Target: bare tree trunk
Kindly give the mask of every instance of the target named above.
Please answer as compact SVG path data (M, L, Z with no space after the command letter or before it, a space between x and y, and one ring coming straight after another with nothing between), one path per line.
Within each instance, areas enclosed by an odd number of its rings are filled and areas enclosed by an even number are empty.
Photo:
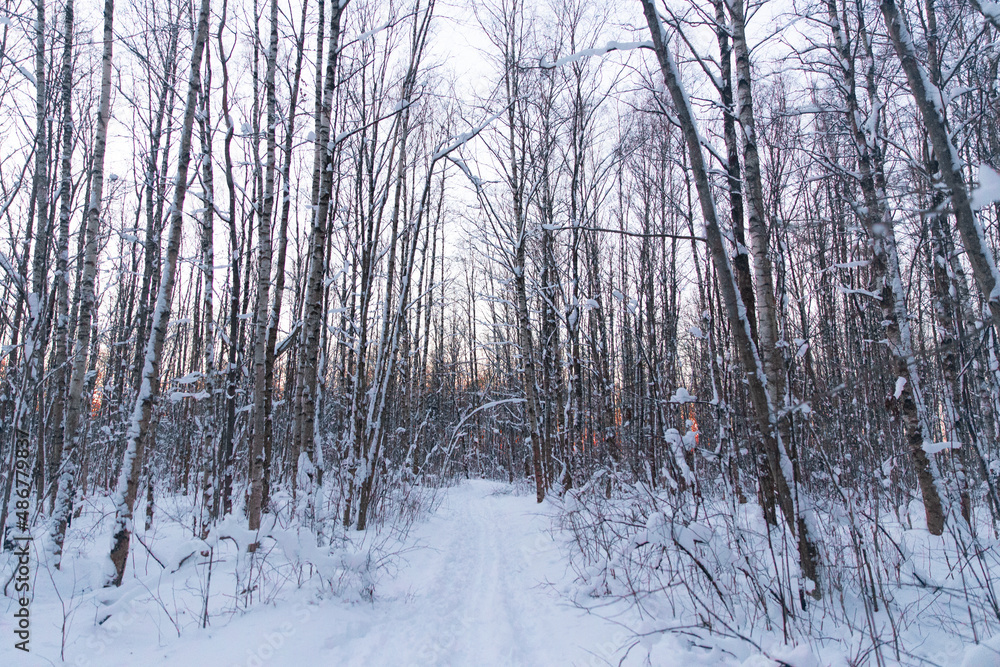
M736 247L733 259L733 263L742 299L747 308L747 314L754 342L758 341L756 305L750 268L749 255L745 234L743 193L736 128L736 108L734 102L732 87L732 47L724 8L726 3L722 0L714 0L716 11L716 29L720 50L721 84L720 95L723 107L723 123L725 144L727 149L727 159L726 163L730 204L730 214Z
M50 440L51 447L48 459L48 496L50 504L50 513L54 514L57 491L61 482L59 472L63 463L66 393L70 379L67 367L69 347L69 229L72 193L72 159L73 137L72 105L73 7L72 0L68 0L64 11L63 48L61 79L62 117L60 122L62 133L59 190L60 197L59 216L59 235L56 256L56 266L55 285L57 310L52 361L55 374L51 396L52 405L51 412L52 429Z
M514 275L519 346L521 351L522 379L526 400L524 435L531 452L536 491L536 501L540 503L544 500L546 488L542 465L541 439L538 416L537 376L535 368L534 350L527 304L525 265L525 245L527 240L524 215L518 210L515 214L517 222L514 267L515 271Z
M220 478L216 450L216 391L215 344L216 332L214 316L214 234L215 198L211 121L211 48L205 46L205 79L202 92L202 110L198 118L202 156L202 200L203 206L200 254L203 304L202 313L204 324L204 387L207 397L202 403L202 487L203 499L201 525L201 535L207 536L210 522L217 517L217 512Z
M285 286L285 274L288 228L291 204L291 172L292 152L304 50L305 26L308 4L307 0L303 5L300 25L296 46L296 58L283 147L283 160L281 169L282 201L278 234L278 248L275 263L275 293L269 317L265 361L267 376L265 384L265 409L267 416L264 456L262 506L266 507L270 496L273 435L272 419L274 382L274 367L276 355L277 336Z
M201 85L201 66L203 49L207 40L210 0L202 0L199 13L178 156L178 168L170 214L170 228L166 257L151 326L151 336L147 345L141 384L132 416L120 475L114 499L116 514L110 558L113 569L107 573L106 586L117 586L121 584L128 555L134 505L143 458L143 449L159 387L159 369L168 320L182 230L184 204L188 185L188 169L190 161L192 129ZM106 70L110 85L110 53L112 0L106 0Z
M775 484L779 503L787 525L798 536L800 565L803 577L812 580L814 586L811 592L814 597L820 597L818 547L807 521L798 513L790 485L793 474L792 464L784 448L777 425L777 416L769 395L766 376L751 335L745 307L742 302L720 229L693 113L668 47L653 0L641 0L663 76L671 97L687 145L691 168L701 204L707 239L717 271L719 287L746 376L751 400L764 439L765 449Z
M135 343L132 374L137 384L142 373L143 343L147 338L150 309L150 295L154 291L160 259L160 241L162 233L162 208L165 195L165 177L171 147L170 140L172 133L174 104L176 96L176 58L180 31L179 21L174 20L170 26L161 85L157 100L157 109L149 136L150 145L146 165L144 189L146 221L142 280L136 306L137 310L134 328Z
M240 272L241 260L238 247L236 217L236 188L234 180L231 147L235 129L230 112L229 96L228 51L223 41L228 5L227 0L223 3L217 37L219 56L223 74L221 108L226 124L226 132L224 140L224 163L229 206L226 217L229 229L229 260L231 267L229 319L228 366L226 381L226 419L219 451L219 469L221 485L220 498L213 510L215 516L231 514L232 509L233 463L236 420L236 400L238 373L237 363L242 342L238 316L240 312L241 277Z
M32 271L32 292L40 315L34 330L33 341L37 355L32 358L37 365L30 374L32 383L38 381L35 377L40 371L45 345L45 333L41 327L44 316L47 292L46 285L48 256L51 232L49 220L49 185L48 170L49 148L46 124L47 118L47 80L45 56L45 32L46 20L44 0L35 0L36 8L35 43L35 57L36 119L34 189L35 193L36 235Z
M742 0L731 0L729 4L732 20L733 42L736 59L738 113L744 139L743 150L744 169L748 195L746 202L754 270L758 319L759 350L762 354L771 403L780 414L784 402L785 372L782 349L779 345L779 327L772 265L769 252L770 235L766 220L751 85L750 54L745 35L745 18ZM779 416L779 428L787 421Z
M302 440L303 420L304 416L301 410L303 394L302 380L303 374L303 358L301 354L295 354L295 370L294 395L292 405L292 414L291 477L294 497L298 492L298 465ZM325 0L317 0L317 31L316 40L314 104L313 113L314 133L317 137L323 123L325 98L323 58L325 43ZM323 155L317 143L313 153L313 169L310 196L310 204L315 207L318 200L321 165ZM304 299L303 291L300 286L296 296L296 312L301 313L304 309L302 303ZM298 333L300 345L304 335L300 326ZM307 272L310 254L304 261ZM310 233L308 244L311 251L312 237Z
M757 326L755 331L751 317L751 334L756 333L755 341L763 359L771 405L777 411L779 435L785 443L790 442L791 431L788 416L784 414L786 370L782 347L779 343L778 309L775 299L775 288L770 251L770 233L765 216L765 208L751 84L750 51L745 34L745 17L743 0L733 0L728 3L730 11L734 51L736 58L737 100L736 106L743 135L743 161L747 198L746 205L756 290ZM769 496L778 491L771 472L762 464L760 468L760 491L763 505L774 507ZM729 165L731 177L733 165Z
M927 410L922 394L920 377L913 352L909 313L905 301L892 215L888 207L878 148L866 135L857 98L852 54L841 27L835 0L827 0L828 18L837 52L840 57L847 116L850 123L861 172L860 182L866 209L861 217L870 239L873 253L872 270L878 289L882 314L896 375L903 380L903 386L897 390L906 438L924 502L928 529L934 535L942 534L945 518L940 493L937 487L938 474L936 466L923 447L931 442ZM881 105L876 97L871 103L875 114ZM877 120L869 126L879 128Z
M35 140L35 163L33 179L33 201L36 217L35 245L32 263L32 287L27 296L29 313L29 319L24 342L23 373L14 412L13 428L14 438L12 457L18 452L28 453L30 449L30 420L34 413L33 407L42 370L46 338L46 279L50 230L48 210L48 144L46 131L45 18L44 0L36 0L35 46L36 131ZM8 535L13 527L6 525L15 515L8 512L11 491L8 487L5 491L3 512L4 548L9 544ZM38 465L43 459L43 450L37 452ZM13 474L7 478L13 480Z
M401 333L405 327L405 317L421 223L430 200L434 163L442 156L436 155L428 168L420 204L400 233L401 211L401 197L405 188L407 142L409 131L409 106L412 102L419 70L435 5L435 0L430 0L419 18L414 18L411 49L408 68L401 90L401 116L396 140L398 157L393 209L390 222L390 237L382 319L382 329L378 343L378 352L374 369L374 391L366 394L367 400L363 405L366 426L361 432L362 476L354 482L359 486L357 528L362 531L366 528L372 497L372 490L380 463L386 430L384 424L387 401L393 389ZM397 242L404 240L398 267L400 284L398 298L394 308Z
M323 311L326 268L327 226L333 182L333 148L330 141L333 98L336 82L337 63L340 51L341 21L347 3L338 3L331 13L329 43L322 97L322 106L317 121L314 183L318 183L318 190L313 201L314 211L308 260L309 268L304 306L303 344L300 354L300 373L297 390L301 392L297 408L299 427L297 470L299 475L305 474L310 478L305 491L307 505L311 513L316 482L315 425L315 406L314 399L317 385L322 323L326 319Z
M1000 280L993 254L986 242L982 227L973 210L962 170L962 162L954 145L942 114L944 99L940 91L932 82L918 61L913 41L894 0L881 0L881 9L892 43L906 76L910 90L918 108L936 157L943 181L951 193L951 203L956 219L956 224L972 268L976 282L989 308L996 334L1000 337L1000 292L995 291Z
M52 480L57 483L53 495L51 531L53 565L59 570L66 527L72 508L77 467L77 425L83 402L83 377L85 372L91 325L91 314L94 302L93 288L96 265L97 236L100 226L91 233L89 215L85 232L87 239L81 282L89 283L81 286L81 296L76 333L75 355L69 380L68 405L64 419L54 424L53 441L63 446L58 449L53 446L53 457L58 467L53 471ZM67 0L64 11L62 82L63 101L61 174L60 233L68 238L72 187L73 121L72 117L74 0ZM68 332L63 324L59 345L60 354L56 353L56 364L65 364L68 344ZM60 284L60 317L68 318L68 284ZM66 256L61 256L58 260L63 272L59 279L64 283L68 281ZM68 248L62 247L62 253L68 252Z
M547 488L552 488L556 484L563 484L563 490L569 489L571 476L567 474L556 480L555 462L557 458L563 458L553 451L553 444L560 436L560 411L562 404L562 382L558 314L559 276L556 261L555 238L554 229L556 225L556 198L552 170L556 142L554 125L556 121L554 106L556 96L554 78L551 73L545 79L546 84L542 93L541 114L542 133L539 160L541 164L539 212L542 224L542 268L540 292L542 323L540 346L541 360L541 389L545 399L541 417L542 456L543 468ZM606 451L611 457L616 456L615 448L611 447ZM568 473L568 467L563 459L564 470Z
M960 352L968 344L964 313L968 308L968 290L953 239L949 232L947 213L936 213L928 216L930 241L928 247L931 270L935 320L938 337L938 356L945 383L942 393L945 419L944 432L946 441L971 444L957 452L955 476L959 487L961 512L967 523L972 523L969 476L965 469L966 464L974 458L985 485L995 532L1000 511L1000 501L993 476L989 474L988 461L971 402L963 401L963 383L977 377L975 373L963 373ZM928 65L931 83L940 87L942 77L937 15L934 0L924 0L927 35ZM945 199L941 190L933 189L930 206L937 212ZM939 171L937 160L926 154L925 159L926 171L933 177ZM992 17L992 24L997 27L996 17Z
M264 456L268 407L266 398L267 390L268 370L266 364L269 321L269 300L271 273L271 219L274 206L274 193L276 166L276 110L275 75L277 56L278 30L277 19L278 15L277 0L270 0L270 41L266 65L265 84L267 112L267 138L265 176L263 199L258 220L258 267L256 313L255 317L256 325L254 349L254 419L253 438L250 456L250 496L248 508L249 529L256 530L260 527L264 478Z

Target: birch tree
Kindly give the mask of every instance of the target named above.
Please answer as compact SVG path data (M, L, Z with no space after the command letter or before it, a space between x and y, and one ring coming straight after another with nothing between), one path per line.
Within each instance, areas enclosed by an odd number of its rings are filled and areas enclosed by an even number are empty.
M77 468L77 451L79 442L76 436L83 397L83 379L89 347L93 304L93 286L96 269L96 237L100 229L87 230L87 237L83 273L81 279L81 300L76 328L77 336L75 354L69 379L66 415L55 426L61 447L53 447L53 455L59 455L57 467L52 478L56 482L53 500L51 535L55 568L60 567L66 525L72 509ZM72 185L73 120L72 114L74 1L67 0L64 10L62 78L62 135L60 191L60 233L68 240ZM68 319L68 256L63 256L60 260L63 275L59 278L66 283L60 286L60 316ZM68 322L62 327L60 349L56 356L56 364L67 364ZM63 247L62 252L68 255L68 248Z
M266 401L268 376L266 363L269 333L269 300L271 276L271 220L274 206L276 168L276 129L277 123L275 81L278 41L278 13L277 0L270 0L270 35L265 78L265 91L267 111L266 148L266 158L263 199L258 220L258 271L255 321L256 325L253 359L254 371L254 431L251 455L251 485L248 515L250 530L257 530L260 526L264 479L264 457L268 406Z
M858 101L854 62L851 47L846 41L835 0L827 0L828 20L840 66L845 107L860 168L860 183L864 198L864 208L859 211L871 241L873 256L872 270L875 279L889 346L898 378L894 394L903 414L906 438L923 498L929 532L935 535L942 534L945 517L939 490L937 466L924 448L932 442L929 431L928 415L922 392L922 384L913 349L910 321L899 263L893 216L889 209L880 149L876 141L865 129L880 127L878 115L882 105L873 81L869 89L871 114L877 114L872 119L864 119Z
M121 471L114 497L115 517L110 555L110 568L106 574L105 586L120 586L127 561L133 521L132 517L143 457L143 448L149 432L149 425L160 384L159 369L166 332L179 252L191 152L192 131L201 83L201 67L203 51L208 35L210 0L201 0L192 52L191 66L178 154L178 164L170 213L170 225L165 261L155 308L153 312L150 338L147 344L142 380L131 419ZM105 23L105 42L110 45L113 0L107 0ZM107 46L106 71L110 82L110 46Z
M322 325L325 320L324 303L328 222L333 180L333 144L331 140L331 117L340 51L342 18L348 3L338 3L331 11L327 53L322 90L317 90L322 103L317 105L314 169L313 178L317 187L312 204L314 208L308 255L309 264L304 306L303 342L300 354L301 364L296 384L299 394L297 398L297 470L299 476L305 475L302 483L295 481L306 498L310 513L314 504L313 496L316 480L315 406L314 399L318 377ZM321 77L317 71L317 84Z
M781 439L776 410L767 386L768 379L752 338L744 304L742 303L718 222L715 205L702 155L701 142L687 95L681 86L676 66L670 53L657 11L652 0L641 0L645 17L651 33L655 52L686 142L691 168L698 193L708 242L718 276L718 284L745 372L753 406L764 441L765 450L781 510L789 529L798 536L800 564L803 576L813 582L812 594L818 597L821 593L819 578L818 548L807 519L798 507L791 487L793 476L791 463Z
M996 262L990 247L986 244L983 229L972 207L960 157L947 128L944 117L944 97L918 60L910 32L894 0L881 0L881 11L895 51L905 73L908 85L931 143L943 181L951 194L951 204L956 220L956 225L972 267L975 280L990 312L996 335L1000 335L1000 293L995 293L998 281Z

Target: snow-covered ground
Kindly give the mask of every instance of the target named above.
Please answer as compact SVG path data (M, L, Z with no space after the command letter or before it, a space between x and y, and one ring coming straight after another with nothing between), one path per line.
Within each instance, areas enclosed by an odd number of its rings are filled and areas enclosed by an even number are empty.
M136 572L131 601L117 604L118 611L101 626L94 622L101 609L90 582L107 536L96 529L107 521L97 521L89 532L85 518L74 529L77 553L68 553L65 570L52 576L43 564L37 568L37 597L32 605L31 655L13 649L10 598L4 600L0 624L0 665L59 665L64 609L69 612L64 661L72 665L205 665L220 666L291 665L617 665L633 635L615 619L606 619L573 605L565 593L572 589L573 575L551 531L553 506L497 482L470 481L446 491L439 508L411 532L392 566L383 571L371 600L349 593L319 595L316 586L289 584L259 591L266 600L231 610L235 590L224 567L218 565L213 583L214 601L208 629L198 622L205 568L193 565L171 576L172 564L162 571L138 543L133 561ZM157 538L163 552L174 538L161 528ZM645 652L635 649L624 664L639 664ZM58 582L63 601L56 596L52 581Z
M339 666L648 665L667 667L775 667L782 664L764 657L747 642L710 635L669 615L675 601L642 593L643 605L631 605L625 596L593 596L593 584L570 567L570 533L554 530L561 501L536 504L526 489L477 479L441 491L440 504L402 539L388 537L375 546L337 537L334 547L306 547L288 522L273 528L255 558L247 556L244 546L250 536L233 518L205 542L191 539L191 498L164 497L158 505L157 523L134 546L124 586L109 592L98 585L111 518L100 503L92 504L72 526L62 572L37 564L29 656L14 649L13 624L14 601L7 596L0 605L0 665L202 666L239 667L335 665ZM912 631L924 632L918 664L1000 667L1000 638L972 647L942 625L936 632L925 624L903 631L908 646L914 644ZM813 647L784 645L777 630L761 636L769 655L795 667L849 666L852 641L834 624ZM213 575L209 580L204 545L212 544ZM206 586L210 589L207 627L203 627ZM918 595L911 603L932 607Z

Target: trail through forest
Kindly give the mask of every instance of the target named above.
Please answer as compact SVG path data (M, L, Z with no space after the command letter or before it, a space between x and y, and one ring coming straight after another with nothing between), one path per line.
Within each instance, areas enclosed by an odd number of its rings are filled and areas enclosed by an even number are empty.
M393 665L617 665L634 636L614 615L635 613L622 606L616 611L605 606L593 614L574 604L574 575L551 528L555 506L535 503L534 497L502 483L474 480L443 491L441 503L431 515L419 521L404 544L388 547L390 566L380 568L371 599L343 593L321 599L310 586L286 585L275 598L237 613L212 616L208 629L197 628L197 602L177 603L192 592L191 585L165 579L139 586L161 600L184 629L179 638L158 603L148 600L116 614L103 626L89 624L91 604L67 599L66 604L73 609L65 650L66 665L205 665L220 666ZM0 649L0 664L59 664L60 636L58 602L46 585L34 603L32 654L14 653L8 641ZM639 664L648 652L637 647L623 664Z
M395 581L388 582L382 595L399 603L378 606L364 620L327 634L324 647L345 656L352 665L521 665L605 664L629 637L623 630L571 605L555 586L569 574L548 529L550 517L530 497L512 494L510 487L490 482L471 482L452 490L430 522L421 528L423 547L411 553Z
M631 637L625 630L573 606L558 590L557 582L573 579L551 535L549 505L537 506L532 496L515 494L511 487L493 482L472 481L446 491L441 505L429 520L417 526L411 546L400 558L399 567L377 583L373 602L339 603L317 606L287 637L264 664L390 666L417 665L600 665L619 662L614 653ZM267 640L268 611L262 611L259 619L256 611L216 633L221 636L163 653L164 662L180 664L189 659L214 657L203 664L255 664L247 652L260 653L251 643ZM284 616L278 613L275 619L280 626Z

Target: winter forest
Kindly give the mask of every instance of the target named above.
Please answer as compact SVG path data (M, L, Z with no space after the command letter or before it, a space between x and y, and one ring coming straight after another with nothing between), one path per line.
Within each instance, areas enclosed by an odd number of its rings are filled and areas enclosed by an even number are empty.
M7 665L708 665L779 666L1000 665L1000 2L965 0L0 0L0 613L0 663Z

